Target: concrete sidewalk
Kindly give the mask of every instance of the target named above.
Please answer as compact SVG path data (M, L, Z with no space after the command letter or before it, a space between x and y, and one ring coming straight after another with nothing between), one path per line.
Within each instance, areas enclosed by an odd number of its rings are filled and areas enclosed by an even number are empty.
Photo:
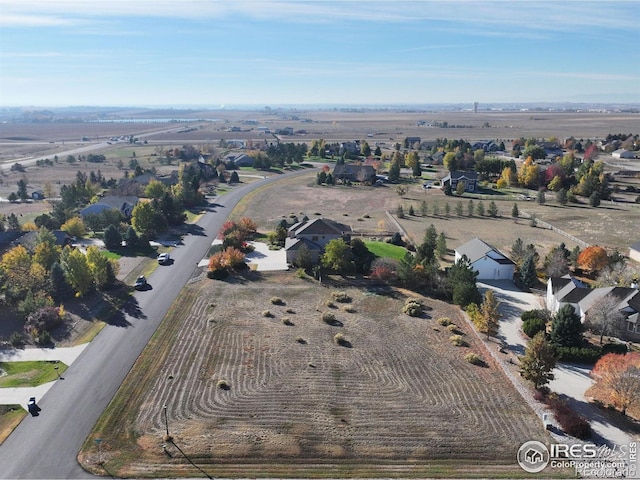
M86 347L88 343L77 346L65 348L37 348L15 349L0 349L0 362L41 361L59 361L69 366L73 363ZM0 388L0 403L5 405L16 404L22 405L25 409L28 401L30 397L35 397L39 401L55 382L55 381L33 387Z

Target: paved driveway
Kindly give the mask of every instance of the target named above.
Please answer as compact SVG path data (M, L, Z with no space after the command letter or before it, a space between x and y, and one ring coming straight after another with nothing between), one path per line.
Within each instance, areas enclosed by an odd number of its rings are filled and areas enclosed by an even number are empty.
M587 401L584 394L593 382L589 376L590 366L563 363L558 365L554 371L555 378L549 385L550 389L560 395L565 397L575 411L589 419L595 436L590 440L599 445L605 444L611 446L616 445L627 444L633 439L630 435L613 424L610 419L619 415L614 412L605 412ZM497 298L501 302L500 309L503 316L500 322L499 338L510 352L516 355L523 355L528 338L521 331L522 325L521 314L526 310L544 308L543 297L532 293L522 292L511 281L487 281L477 283L482 294L487 289L493 289Z

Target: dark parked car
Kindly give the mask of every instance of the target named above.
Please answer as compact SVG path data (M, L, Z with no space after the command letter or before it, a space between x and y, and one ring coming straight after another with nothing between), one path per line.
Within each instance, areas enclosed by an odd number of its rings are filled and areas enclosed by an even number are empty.
M29 413L33 416L38 416L41 409L36 403L36 398L34 397L30 397L30 398L27 405Z
M139 276L136 280L134 284L134 288L138 290L142 290L147 288L148 285L147 280L145 276Z

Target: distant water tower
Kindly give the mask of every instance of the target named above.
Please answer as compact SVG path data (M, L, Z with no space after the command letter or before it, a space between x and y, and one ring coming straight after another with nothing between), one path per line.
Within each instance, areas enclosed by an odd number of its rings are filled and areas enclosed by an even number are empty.
M473 107L473 112L476 113L477 113L478 109L478 102L474 102Z

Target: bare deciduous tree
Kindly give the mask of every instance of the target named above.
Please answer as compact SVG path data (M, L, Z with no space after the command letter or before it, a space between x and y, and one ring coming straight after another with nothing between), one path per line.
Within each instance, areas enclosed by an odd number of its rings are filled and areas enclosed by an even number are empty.
M620 333L624 316L621 311L617 308L621 300L610 294L607 294L594 302L589 308L586 315L586 321L588 325L592 330L600 335L600 345L602 345L604 335L616 336Z

